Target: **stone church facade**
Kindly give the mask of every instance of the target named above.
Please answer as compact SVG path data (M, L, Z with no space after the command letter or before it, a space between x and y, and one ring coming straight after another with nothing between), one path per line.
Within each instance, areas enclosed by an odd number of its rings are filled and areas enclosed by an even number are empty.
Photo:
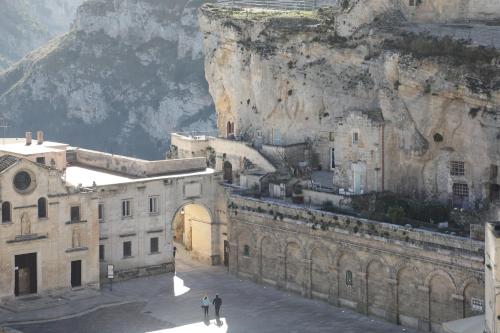
M41 294L52 290L83 286L99 288L99 274L98 253L99 229L95 208L97 202L90 192L81 189L65 187L59 171L31 161L9 155L5 155L0 158L0 203L2 207L2 219L0 225L0 298L36 293Z

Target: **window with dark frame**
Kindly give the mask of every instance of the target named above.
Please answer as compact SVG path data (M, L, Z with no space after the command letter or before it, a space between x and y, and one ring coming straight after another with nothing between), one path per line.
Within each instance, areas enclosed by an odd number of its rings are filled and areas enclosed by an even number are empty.
M45 165L45 157L37 157L36 159L36 163L42 164Z
M156 214L159 212L158 203L158 196L150 196L149 199L149 213L152 214Z
M353 132L352 135L352 142L353 144L357 144L359 140L359 133L357 132Z
M104 245L99 245L99 259L100 261L104 261L105 257L105 250Z
M331 159L330 163L330 167L331 169L335 169L335 148L330 148L330 157Z
M5 200L2 204L2 223L8 223L12 222L11 215L11 206L10 202L6 201Z
M131 200L129 199L125 200L122 200L122 217L130 217L132 216L131 205Z
M71 213L70 214L71 216L70 217L72 222L79 222L80 220L80 206L72 206L70 210Z
M126 241L124 242L123 243L123 257L131 257L132 255L132 245L131 241Z
M104 222L104 205L103 203L99 203L98 206L98 220L100 223Z
M38 218L47 218L47 199L42 197L38 199Z
M453 195L457 197L463 198L467 198L469 196L469 192L468 185L463 183L454 183L453 186Z
M247 257L251 256L250 255L250 249L249 245L244 245L243 251L243 255Z
M158 253L159 251L159 238L157 237L155 237L150 239L150 253Z
M450 161L450 174L453 176L464 176L465 172L465 165L463 161Z
M353 282L352 277L352 271L348 270L347 272L346 270L346 285L348 286L352 286Z

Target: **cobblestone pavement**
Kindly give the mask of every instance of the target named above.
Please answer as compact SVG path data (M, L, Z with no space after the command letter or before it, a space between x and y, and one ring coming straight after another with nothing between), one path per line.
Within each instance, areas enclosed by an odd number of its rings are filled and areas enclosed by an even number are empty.
M225 268L201 266L186 261L177 263L177 274L167 274L115 283L111 293L105 285L102 292L112 294L114 297L136 301L133 303L100 309L82 316L69 319L36 324L13 326L26 333L66 333L109 332L132 333L227 332L235 333L274 332L300 333L309 332L358 333L367 332L378 333L417 332L373 318L366 317L349 310L334 307L321 301L312 300L267 286L240 279L229 274ZM215 322L212 306L210 310L210 322L204 322L200 305L200 300L205 291L211 298L218 292L223 300L220 323Z

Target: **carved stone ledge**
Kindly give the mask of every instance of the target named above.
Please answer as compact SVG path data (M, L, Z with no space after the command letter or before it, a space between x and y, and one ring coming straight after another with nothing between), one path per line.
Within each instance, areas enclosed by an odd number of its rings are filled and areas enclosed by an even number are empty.
M48 238L48 235L30 234L26 235L18 235L12 240L7 240L7 243L14 243L30 241L39 240Z
M88 247L77 247L79 248L74 248L68 249L64 252L68 253L75 252L83 251L87 251L88 249Z

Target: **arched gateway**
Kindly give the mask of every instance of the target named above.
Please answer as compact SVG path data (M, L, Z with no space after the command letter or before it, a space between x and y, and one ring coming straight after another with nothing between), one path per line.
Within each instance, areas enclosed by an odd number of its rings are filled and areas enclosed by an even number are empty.
M176 212L172 221L172 237L175 247L185 249L190 255L194 259L211 264L216 264L214 257L213 235L213 219L210 210L202 204L196 203L188 203L181 206Z

